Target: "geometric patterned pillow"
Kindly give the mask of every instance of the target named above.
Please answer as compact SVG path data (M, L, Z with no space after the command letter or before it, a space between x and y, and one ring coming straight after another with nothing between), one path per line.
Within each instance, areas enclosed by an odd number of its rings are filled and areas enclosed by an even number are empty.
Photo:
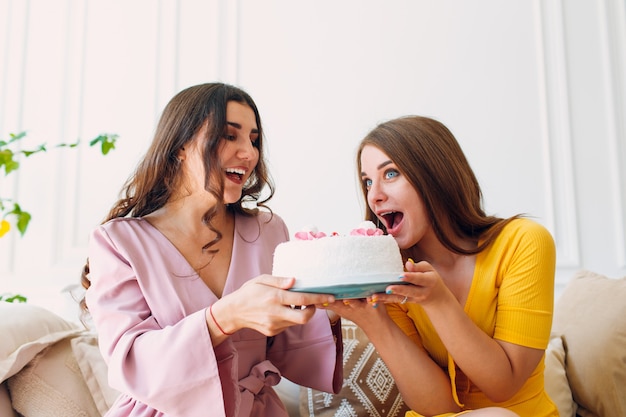
M342 329L344 353L343 359L344 375L343 385L339 394L333 394L302 387L300 394L300 413L302 417L403 417L409 409L404 403L392 376L373 345L362 330L352 322L342 318Z

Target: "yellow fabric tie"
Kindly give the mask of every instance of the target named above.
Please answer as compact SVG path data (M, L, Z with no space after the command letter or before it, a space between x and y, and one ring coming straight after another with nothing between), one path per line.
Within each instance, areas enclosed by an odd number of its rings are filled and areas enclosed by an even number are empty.
M465 406L460 401L458 397L456 385L456 367L453 359L449 353L448 355L448 371L450 378L453 398L455 402L459 407L463 408Z

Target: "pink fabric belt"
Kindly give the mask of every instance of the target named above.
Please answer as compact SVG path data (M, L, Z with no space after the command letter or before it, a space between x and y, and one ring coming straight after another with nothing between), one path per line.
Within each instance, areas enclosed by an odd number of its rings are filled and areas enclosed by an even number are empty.
M243 416L269 415L274 416L286 415L285 408L277 394L271 389L264 390L265 386L271 387L277 385L281 378L279 371L270 361L266 360L259 363L252 368L250 374L239 381L241 400L240 409L238 415Z

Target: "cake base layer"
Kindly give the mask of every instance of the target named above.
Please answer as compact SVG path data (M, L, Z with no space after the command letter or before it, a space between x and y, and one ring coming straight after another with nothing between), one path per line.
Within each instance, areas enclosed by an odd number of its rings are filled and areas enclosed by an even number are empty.
M389 285L406 285L409 283L396 279L399 277L395 276L390 280L385 280L378 282L374 282L345 284L341 284L326 286L298 288L291 288L290 291L299 292L312 293L331 294L337 299L354 299L365 298L376 293L383 293Z

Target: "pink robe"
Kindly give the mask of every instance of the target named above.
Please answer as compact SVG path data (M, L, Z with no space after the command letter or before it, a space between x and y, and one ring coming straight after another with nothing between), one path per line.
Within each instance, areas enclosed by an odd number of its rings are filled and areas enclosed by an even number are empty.
M217 298L167 238L145 220L140 218L114 219L97 228L90 238L89 254L91 286L87 291L86 300L99 336L100 349L108 365L110 386L123 392L106 416L169 416L173 417L240 416L288 416L273 387L284 376L296 383L329 392L339 392L342 381L342 348L340 325L330 326L325 311L318 311L308 324L291 328L271 339L251 329L241 329L214 349L205 320L205 311ZM232 259L223 295L233 292L248 280L264 273L271 274L273 254L276 245L288 239L288 231L282 219L276 215L268 222L270 214L262 213L257 217L236 216Z

